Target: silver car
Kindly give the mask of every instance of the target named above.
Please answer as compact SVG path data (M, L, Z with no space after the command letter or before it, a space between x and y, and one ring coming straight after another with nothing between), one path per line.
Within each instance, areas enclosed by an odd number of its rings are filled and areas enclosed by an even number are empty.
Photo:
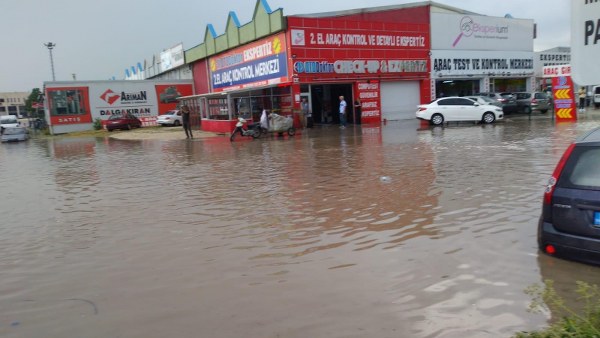
M157 119L157 124L164 126L168 125L173 126L178 126L182 125L182 115L181 111L177 110L171 110L162 115L159 115Z
M1 132L1 142L12 142L25 141L29 138L29 134L27 128L19 126L15 127L2 127Z
M546 113L551 107L551 100L545 92L517 92L513 94L516 96L517 107L518 111L528 114L534 111L539 111L542 113Z

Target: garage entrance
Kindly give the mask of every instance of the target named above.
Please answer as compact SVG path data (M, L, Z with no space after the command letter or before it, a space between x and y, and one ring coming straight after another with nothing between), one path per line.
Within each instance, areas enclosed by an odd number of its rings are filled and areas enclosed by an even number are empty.
M419 81L398 81L396 82L382 82L380 91L381 95L382 119L390 120L398 120L415 119L415 113L420 102L420 96Z

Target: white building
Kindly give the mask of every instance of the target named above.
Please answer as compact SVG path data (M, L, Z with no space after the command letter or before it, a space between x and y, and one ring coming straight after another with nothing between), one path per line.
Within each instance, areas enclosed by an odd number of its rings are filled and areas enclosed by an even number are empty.
M19 117L22 117L26 115L26 101L30 94L29 92L5 92L0 94L0 115L15 115Z

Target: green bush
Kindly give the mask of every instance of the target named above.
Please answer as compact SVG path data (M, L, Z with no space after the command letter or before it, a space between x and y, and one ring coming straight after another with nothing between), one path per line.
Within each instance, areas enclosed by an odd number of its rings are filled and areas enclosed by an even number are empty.
M527 288L524 292L533 297L529 310L535 313L541 313L548 310L559 319L549 327L541 331L516 333L515 337L519 338L523 338L527 337L531 338L578 337L600 337L600 291L597 285L591 285L585 282L577 281L576 284L577 301L581 304L581 310L577 310L568 306L563 298L558 295L556 291L552 280L545 280L543 285L535 284Z
M95 130L99 130L102 129L102 123L100 118L96 118L93 123L93 126Z

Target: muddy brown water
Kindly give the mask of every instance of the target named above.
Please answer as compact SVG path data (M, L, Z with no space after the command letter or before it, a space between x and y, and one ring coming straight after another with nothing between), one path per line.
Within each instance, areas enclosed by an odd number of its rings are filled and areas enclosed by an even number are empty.
M26 143L4 144L0 147L1 218L0 225L0 337L458 337L508 337L519 331L545 327L553 314L534 314L526 311L531 300L523 289L546 278L555 280L560 294L572 298L576 279L600 284L600 268L556 259L538 254L535 235L544 185L568 142L581 133L600 124L600 120L588 119L572 124L555 124L548 118L510 119L492 126L458 124L443 128L422 128L414 121L391 123L380 128L323 126L291 137L230 141L225 137L190 140L118 140L99 138L33 139Z

